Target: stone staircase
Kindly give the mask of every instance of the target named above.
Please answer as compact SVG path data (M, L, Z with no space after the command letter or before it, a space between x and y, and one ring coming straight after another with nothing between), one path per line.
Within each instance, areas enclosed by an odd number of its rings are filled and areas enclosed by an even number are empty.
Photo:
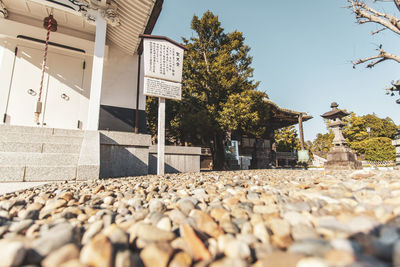
M82 144L84 137L84 131L47 128L15 126L0 125L0 182L21 182L67 180L74 180L77 178L78 166Z

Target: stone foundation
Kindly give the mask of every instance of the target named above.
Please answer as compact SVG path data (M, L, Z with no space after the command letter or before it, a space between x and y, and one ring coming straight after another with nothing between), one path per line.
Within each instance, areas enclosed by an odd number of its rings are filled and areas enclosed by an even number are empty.
M340 147L336 147L338 148L333 148L327 155L327 162L325 162L324 167L326 169L333 170L331 169L341 170L362 169L362 167L361 162L357 160L355 154L348 148Z
M165 164L164 168L166 173L192 172L200 172L200 162L201 148L199 147L170 146L165 146ZM148 164L148 174L157 174L157 145L150 146Z

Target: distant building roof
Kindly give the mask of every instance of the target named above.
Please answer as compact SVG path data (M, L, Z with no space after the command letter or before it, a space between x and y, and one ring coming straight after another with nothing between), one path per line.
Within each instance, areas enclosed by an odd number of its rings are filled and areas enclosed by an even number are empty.
M303 121L306 121L312 119L313 117L304 112L300 112L282 108L280 107L275 103L269 99L264 99L264 101L270 105L271 109L271 114L270 125L273 129L277 129L297 124L298 123L298 119L301 113L303 116Z

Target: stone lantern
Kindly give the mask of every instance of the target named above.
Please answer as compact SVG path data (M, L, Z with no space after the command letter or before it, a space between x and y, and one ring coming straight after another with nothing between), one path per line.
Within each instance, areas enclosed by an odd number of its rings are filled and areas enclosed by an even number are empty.
M342 118L350 114L342 110L338 109L338 105L335 101L331 105L332 110L321 115L324 119L328 119L330 122L328 125L329 129L330 127L335 135L333 141L333 146L327 155L327 161L325 164L325 169L338 169L342 170L351 169L361 169L361 162L357 161L356 156L351 150L348 146L346 141L342 133L342 129L345 124L341 121Z

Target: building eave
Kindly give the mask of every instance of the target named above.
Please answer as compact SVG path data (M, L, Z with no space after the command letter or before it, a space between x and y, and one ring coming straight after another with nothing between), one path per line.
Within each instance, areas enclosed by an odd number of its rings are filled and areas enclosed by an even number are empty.
M121 25L116 27L108 26L108 30L107 39L129 54L135 54L139 52L140 48L141 40L139 36L142 34L151 34L161 12L163 4L163 0L147 0L148 3L152 2L151 6L139 5L135 2L143 2L138 0L131 1L115 0L116 3L119 9L124 7L124 12L119 13ZM137 10L147 17L145 21L143 17L135 17L135 13L137 13ZM142 20L144 24L141 24ZM135 20L131 19L135 18Z
M48 16L50 12L54 12L54 16L60 27L60 31L71 33L72 31L81 33L91 37L86 39L94 40L96 14L98 9L102 9L101 16L104 16L108 24L107 29L107 42L113 44L126 53L132 55L137 53L141 40L139 35L144 34L150 34L154 28L162 9L163 4L163 0L115 0L103 7L90 4L86 2L66 0L2 0L1 10L8 10L11 15L9 19L29 24L28 19L38 26L43 19ZM7 18L6 12L2 12L2 17ZM84 8L78 6L83 4Z
M310 114L309 116L306 112L301 112L282 108L272 101L268 99L263 100L271 106L271 115L270 126L275 129L277 129L293 125L298 124L298 120L300 115L302 115L302 122L307 121L313 118Z

